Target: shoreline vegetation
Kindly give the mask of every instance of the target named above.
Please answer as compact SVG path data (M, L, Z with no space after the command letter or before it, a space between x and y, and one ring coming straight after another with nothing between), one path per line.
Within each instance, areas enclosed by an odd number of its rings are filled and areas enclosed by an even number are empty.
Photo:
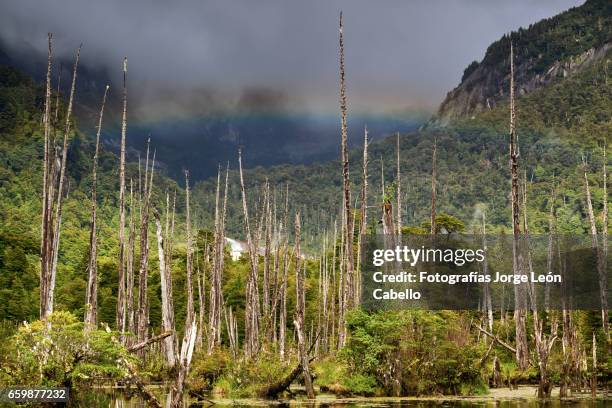
M147 142L146 153L135 162L128 161L128 64L124 59L122 90L103 88L95 141L79 133L72 114L81 48L77 48L67 103L58 92L60 78L54 79L53 36L49 33L46 83L44 89L14 70L3 68L2 91L9 100L10 115L1 116L2 155L12 167L0 174L3 195L2 216L5 226L0 231L3 322L0 326L0 387L32 386L67 387L84 394L101 385L122 385L151 407L183 407L188 399L200 399L205 403L290 401L299 393L307 403L433 401L484 401L535 397L539 400L576 398L605 399L612 380L608 307L608 133L593 134L589 143L566 154L569 162L582 155L580 162L544 167L544 162L528 167L519 147L529 149L517 116L530 96L514 97L525 68L526 38L559 29L560 42L574 24L566 19L595 4L605 8L599 18L610 20L607 2L590 0L583 6L505 37L487 52L497 56L507 79L500 85L509 99L473 120L501 116L467 151L476 150L502 189L490 203L474 206L471 223L444 211L465 205L445 189L453 176L442 157L444 143L465 144L467 139L435 136L418 146L431 161L423 180L429 190L420 223L409 217L414 186L405 184L413 164L403 162L405 135L394 136L387 174L380 156L380 186L374 186L369 150L385 145L370 143L364 128L364 149L357 163L350 154L347 125L349 110L345 80L344 23L340 12L338 37L340 136L341 157L333 181L320 180L335 191L334 211L313 227L308 207L290 199L290 190L300 188L286 181L273 185L267 175L259 180L243 169L243 150L237 150L237 170L221 164L206 199L210 205L205 218L187 169L179 183L162 175L155 146ZM493 309L491 288L484 281L478 310L449 311L411 310L367 312L360 308L363 236L382 234L385 248L396 248L404 237L415 234L454 235L470 230L482 236L484 249L488 228L512 235L512 256L505 269L526 279L501 289L514 298L514 311L507 304ZM517 238L535 231L548 235L547 267L561 277L573 266L560 248L557 232L571 229L592 239L600 309L595 311L572 310L569 297L561 310L537 307L550 299L537 299L527 277L534 275L531 250ZM100 138L107 95L120 94L122 114L119 155L101 151ZM611 96L607 61L585 71L585 82ZM242 223L244 251L236 258L227 245L229 217ZM610 24L590 24L585 36L610 40ZM490 277L500 261L489 256L482 252L481 274ZM460 132L466 124L459 119L451 130L437 129L429 132ZM609 127L612 122L604 109L597 117ZM561 77L552 85L576 84ZM157 384L162 384L170 392L161 396ZM490 213L501 218L492 223Z

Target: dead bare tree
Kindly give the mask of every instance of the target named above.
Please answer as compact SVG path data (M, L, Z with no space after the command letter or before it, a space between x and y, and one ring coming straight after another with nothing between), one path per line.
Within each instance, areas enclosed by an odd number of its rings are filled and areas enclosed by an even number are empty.
M346 281L344 297L348 300L345 309L352 308L354 299L353 294L354 262L353 253L353 218L351 212L351 197L349 171L349 166L347 116L347 101L345 79L345 67L343 25L343 16L341 11L339 21L339 48L340 100L341 122L341 139L342 161L343 186L344 196L344 208L346 220L345 238L346 274Z
M298 341L298 349L300 364L302 367L302 373L304 380L307 396L310 399L314 399L315 395L309 365L309 358L306 349L304 328L305 306L304 272L302 266L302 256L300 248L301 229L300 214L298 210L295 219L295 254L296 262L295 266L296 286L296 306L294 318L294 323L296 330Z
M512 42L510 42L510 129L509 133L510 137L509 148L510 153L511 191L512 218L513 232L513 270L515 275L519 275L523 273L523 258L519 246L519 241L521 232L520 227L519 186L518 163L519 154L518 151L518 144L515 129L515 122L516 118L515 109L514 72L514 55ZM515 308L514 315L516 335L516 353L515 353L517 364L520 370L524 370L527 368L529 355L526 328L526 298L524 285L515 285Z
M245 323L245 339L244 350L247 357L252 356L259 348L259 305L258 274L257 249L253 240L249 223L249 219L247 202L242 165L242 159L241 150L239 150L239 166L240 184L242 199L244 222L244 226L250 261L250 273L247 281L246 298Z
M400 153L400 135L398 131L396 135L397 139L396 153L397 155L397 165L396 186L397 218L396 222L397 224L396 233L401 241L402 216L401 201L401 176Z
M600 288L608 288L607 277L608 237L608 203L607 180L607 145L604 140L603 149L603 198L602 221L603 226L602 237L602 245L599 280L600 278ZM610 338L608 310L608 306L607 291L603 290L600 290L601 298L601 308L602 322L605 335L609 342Z
M197 324L193 317L189 326L186 325L185 333L182 342L177 375L175 383L173 387L173 395L171 403L171 406L175 408L179 408L183 407L183 403L185 384L186 379L189 371L190 365L193 355L197 333Z
M557 338L558 321L555 313L548 313L546 317L548 318L551 332L547 336L544 332L544 319L540 316L537 305L535 290L531 287L530 292L532 313L534 328L534 336L536 352L535 356L539 375L538 398L550 398L553 385L549 376L548 365L550 354ZM532 261L530 252L527 204L528 200L527 190L528 186L526 172L525 173L523 187L524 238L525 243L524 247L528 261L529 272L533 273Z
M47 208L47 229L48 235L45 240L47 245L47 254L45 258L48 263L46 270L47 274L44 287L44 292L41 291L41 296L44 300L44 313L43 318L47 318L53 311L54 305L54 294L56 278L62 216L63 199L65 194L66 172L66 167L68 152L68 138L71 131L72 121L72 111L76 86L77 72L81 47L80 45L76 52L75 62L73 66L71 90L67 109L66 113L62 157L59 172L59 178L55 208L55 217L53 220L52 211L53 192L50 195Z
M149 250L148 229L150 210L150 203L155 161L155 152L153 155L152 164L149 171L149 140L147 144L147 153L144 178L143 199L140 226L140 258L139 281L139 302L137 333L138 342L146 341L148 337L149 311L148 292L148 260Z
M163 233L160 215L154 207L153 212L155 220L160 275L162 306L162 328L163 332L174 332L174 314L172 298L172 288L171 284L172 280L169 269L166 263L168 257L167 250L164 245ZM166 362L170 368L176 364L176 353L174 347L175 342L174 334L164 338L164 354ZM169 198L167 193L166 198L167 208L169 203Z
M492 305L492 298L490 285L487 281L484 284L484 307L486 314L488 324L488 328L492 333L493 329L494 319ZM487 253L488 246L486 236L486 214L483 209L482 216L482 244L485 256L482 263L483 267L483 273L485 276L489 276Z
M224 264L224 243L225 239L224 228L225 216L227 204L227 196L229 172L229 164L226 173L223 206L221 210L220 197L220 183L221 171L219 167L217 181L215 215L214 240L213 259L213 266L211 280L210 297L209 320L208 353L212 352L215 346L220 345L221 325L221 309L223 304L222 285L222 275Z
M94 327L97 323L97 287L98 283L97 270L97 170L99 153L100 139L104 109L109 88L108 84L105 89L101 105L98 124L93 162L92 177L92 204L89 249L88 281L86 293L85 312L84 322L86 327Z
M188 170L185 170L185 179L186 187L185 185L186 199L186 223L187 245L186 263L187 285L187 313L185 327L186 332L191 325L194 319L194 309L193 286L193 246L191 230L190 203L189 174Z
M127 329L128 333L136 333L136 323L134 305L134 271L135 249L136 234L135 225L135 212L133 188L133 182L130 178L130 214L128 238L128 248L126 262L126 297Z
M272 235L272 214L270 202L270 187L269 182L267 179L265 184L264 205L262 217L265 219L264 226L264 262L262 286L263 299L263 316L267 321L266 326L270 327L269 322L271 319L271 312L270 279L271 275L270 271ZM265 330L263 334L267 336L267 340L271 340L271 331Z
M118 285L116 315L116 329L124 332L126 325L126 309L127 303L126 299L125 252L125 178L126 146L127 112L127 88L126 84L127 70L127 56L123 61L123 99L120 151L119 182L119 245L118 268ZM126 342L124 336L121 336L122 342Z
M285 358L286 334L287 312L287 287L288 275L289 253L288 246L289 234L288 230L289 228L288 224L289 192L289 187L287 183L286 188L284 214L283 221L286 233L283 242L283 268L280 293L280 309L279 324L279 353L282 360Z
M604 254L607 255L607 232L604 227L605 234L605 241L601 247L599 243L598 234L591 194L587 170L588 170L587 161L583 155L582 159L584 176L585 196L587 207L587 212L591 233L591 238L592 248L597 254L597 267L599 279L602 326L607 337L608 336L607 301L607 285L606 260ZM607 227L607 186L606 155L604 151L604 164L603 168L604 186L604 209L602 216L604 222L604 226Z
M361 269L361 259L362 253L361 251L362 241L367 230L367 207L368 199L367 201L368 187L368 132L367 125L364 129L364 141L363 154L361 192L360 199L361 221L357 247L357 266L356 270L357 272L355 282L355 304L358 304L361 294L361 275L360 277ZM399 168L399 161L398 163L398 170Z
M48 277L49 273L48 264L48 231L50 227L48 212L49 202L53 199L50 198L49 179L52 172L51 165L51 148L52 144L50 138L50 119L51 97L51 82L52 60L53 51L52 50L52 33L48 33L48 56L46 80L45 102L43 119L44 131L43 173L42 201L41 210L41 219L40 276L39 274L40 286L39 314L42 319L46 312Z
M430 232L431 236L436 234L436 206L437 184L437 160L436 156L437 150L437 138L435 138L434 141L432 153L432 169L431 192L431 214L430 221L431 227Z

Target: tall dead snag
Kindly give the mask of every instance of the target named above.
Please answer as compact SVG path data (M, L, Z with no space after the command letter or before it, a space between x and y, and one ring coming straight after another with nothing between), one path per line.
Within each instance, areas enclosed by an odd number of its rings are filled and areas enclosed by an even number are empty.
M554 184L554 178L551 193L549 211L548 228L549 232L548 236L547 255L547 271L552 271L553 261L554 238L555 224L555 210L556 190ZM550 307L550 291L551 285L548 283L546 283L544 297L544 306L546 311L549 311Z
M160 277L162 304L162 328L163 332L174 332L174 315L171 286L172 281L169 275L170 271L166 262L168 256L167 250L164 246L163 230L159 213L153 208L154 219L155 218ZM174 346L174 333L164 339L164 353L166 362L170 368L176 364L176 354ZM168 194L166 199L167 207L169 203Z
M431 214L430 221L431 227L430 231L431 235L436 235L436 206L437 184L437 160L436 156L437 150L437 138L435 138L432 153L432 164L431 197ZM399 197L398 202L399 204Z
M43 117L44 131L43 173L41 221L40 276L40 291L39 312L41 319L45 315L47 299L46 292L49 273L48 265L48 231L51 225L48 221L48 208L50 200L48 184L50 183L49 178L51 171L51 148L52 144L50 140L50 119L51 97L52 46L52 33L48 33L48 58L46 80L45 104Z
M215 341L217 345L221 344L221 308L224 303L223 288L222 284L223 280L225 237L225 225L227 214L228 195L229 177L229 161L226 168L223 203L220 228L220 235L218 244L219 248L218 253L219 254L218 267L215 277L216 293L217 298L216 303L218 306L216 313L216 317L217 335ZM234 323L236 322L234 318Z
M287 311L287 289L288 273L289 255L288 244L289 236L288 215L289 201L288 197L289 193L289 187L287 183L286 188L284 215L283 222L285 226L285 235L283 239L283 268L281 281L280 298L279 334L279 353L282 360L284 360L285 355L286 335Z
M126 323L126 302L125 251L125 168L127 113L127 88L126 84L127 68L127 56L123 61L123 102L120 149L119 184L119 247L118 270L118 285L116 315L116 328L121 331L125 331ZM122 343L124 338L122 335Z
M228 164L225 177L225 186L223 203L221 206L221 169L219 166L217 181L215 207L214 235L213 252L209 306L209 314L208 337L207 352L210 354L216 346L220 344L221 340L221 313L223 305L222 282L222 274L224 266L224 249L225 235L224 230L225 218L227 207L227 201L229 170L229 164Z
M91 223L89 249L88 282L86 293L85 315L84 319L86 327L95 327L97 320L97 169L99 153L100 136L104 110L107 94L109 87L108 84L105 88L100 111L97 131L92 173L92 202Z
M140 228L140 258L139 281L139 294L137 336L138 342L146 341L148 337L149 310L148 295L148 260L149 250L148 229L150 210L150 203L155 161L155 152L153 155L152 165L149 173L149 139L147 147L147 155L145 167L144 182Z
M81 47L79 46L76 53L75 62L73 66L73 74L69 100L66 114L63 144L58 186L55 211L55 219L53 219L50 201L47 210L47 221L49 226L54 225L50 228L46 242L51 245L47 249L46 261L51 263L47 268L48 275L46 281L44 297L45 301L45 306L44 319L53 312L54 302L54 293L56 278L59 247L62 216L62 211L64 192L66 180L66 167L68 152L68 138L71 131L71 117L76 86L77 72ZM51 201L54 198L49 197Z
M592 244L593 248L597 248L598 245L597 230L591 196L589 183L587 171L587 163L584 155L582 158L584 175L585 189L585 195L587 206L587 211L591 232L592 240Z
M539 375L538 398L549 398L553 387L548 370L548 362L552 348L557 338L558 320L555 314L548 313L546 317L551 321L548 322L551 330L549 335L544 334L545 321L539 315L536 299L535 290L531 288L530 293L532 314L533 318L537 366ZM528 259L528 265L529 273L532 274L533 270L530 251L527 205L527 189L528 187L526 173L525 174L523 188L524 235L525 244L524 248L526 252L525 255Z
M205 321L205 315L206 311L205 306L205 293L206 289L205 284L205 273L204 269L209 265L208 259L210 246L206 243L204 250L204 268L200 268L200 263L197 246L195 251L196 257L195 263L196 267L196 276L198 295L198 332L196 338L196 345L199 351L203 349L204 339L204 331L206 330Z
M597 265L600 290L601 313L603 321L602 326L607 338L608 332L607 323L607 281L605 265L606 261L603 254L607 254L607 242L603 242L603 247L599 246L598 234L589 183L587 171L587 163L585 157L582 157L584 172L585 195L592 240L592 248L597 254ZM604 210L602 214L604 218L604 230L606 230L607 218L607 186L605 186L607 183L606 164L605 162L606 156L604 152L604 183L605 188L604 195ZM606 241L607 241L607 231L606 232Z
M396 232L401 239L402 218L401 201L401 176L400 153L400 135L397 131L397 144L396 148L397 158L397 165L396 186L397 218L396 222L397 226Z
M519 155L518 150L518 144L515 129L515 103L514 80L514 64L513 45L511 41L510 46L510 110L509 153L510 159L511 185L512 222L513 230L513 271L515 275L523 274L523 258L519 247L519 243L521 231L520 226L519 187L518 162ZM515 308L514 315L516 335L516 351L515 355L518 367L521 371L527 369L529 355L526 328L526 296L524 283L520 285L515 285Z
M607 181L607 145L604 141L603 150L603 200L602 221L603 225L602 238L602 254L601 258L599 280L600 278L600 288L608 288L607 275L608 237L608 204ZM610 339L609 328L607 291L600 289L602 310L602 320L604 332L608 340Z
M135 245L136 234L135 227L135 212L133 188L133 183L131 178L130 181L130 214L128 242L128 249L126 263L126 270L127 274L126 279L126 296L127 330L131 333L136 333L136 325L134 305L134 267Z
M315 395L309 365L309 360L306 348L304 328L305 302L304 272L302 268L302 257L300 249L301 228L300 219L300 213L297 211L295 219L295 256L296 262L295 266L296 282L296 303L294 321L298 342L298 348L299 358L305 385L307 395L309 399L314 399Z
M346 306L350 309L353 305L353 290L352 290L354 271L353 244L353 218L351 212L351 198L349 172L349 165L347 125L347 101L345 81L344 47L343 28L343 17L341 11L339 22L339 33L340 69L340 100L341 122L342 168L343 178L344 200L344 208L346 220L345 240L346 250L346 273L347 281L345 297L348 301Z
M197 332L197 324L194 318L188 326L186 323L186 328L181 347L178 370L175 383L173 387L173 395L171 403L171 406L175 408L179 408L183 407L183 403L185 384L193 354Z
M332 251L332 260L331 283L331 298L330 302L331 308L331 332L330 336L332 345L337 345L334 342L336 335L335 321L336 317L336 303L337 303L335 298L336 294L336 279L337 239L337 221L335 218L333 223L334 227Z
M259 350L259 301L258 278L257 249L254 244L249 223L248 209L243 175L241 150L239 148L239 166L240 184L242 199L244 222L245 235L246 235L250 261L250 273L247 281L246 292L245 331L244 350L247 357L251 356Z
M187 245L186 263L187 275L187 313L185 327L186 332L190 326L194 318L194 309L193 286L193 247L191 231L190 204L189 176L189 172L185 170L186 194L186 223Z
M363 239L367 229L367 198L368 176L368 132L367 125L364 129L364 139L363 156L362 171L363 169L362 177L360 199L361 221L357 247L357 271L355 283L355 304L359 303L361 288L360 286L361 282L361 258L362 254L361 249ZM398 162L398 170L399 168L399 160ZM399 158L399 152L398 154L398 160Z
M493 332L493 327L494 319L492 305L492 298L490 285L487 280L484 284L484 307L487 317L489 331ZM488 248L486 236L486 214L483 210L482 217L482 245L485 255L482 263L483 267L483 276L489 276L488 262L487 257L487 250Z
M221 169L219 165L218 170L216 190L215 201L214 238L213 259L213 267L211 279L210 296L208 346L208 354L212 353L215 346L220 322L220 303L219 303L217 279L218 272L221 267L223 246L221 244L220 198Z
M271 317L270 274L271 241L272 237L272 227L270 197L270 186L268 180L266 180L265 187L263 217L265 220L263 228L264 228L264 258L263 281L263 315L266 320L266 327L270 326ZM267 340L271 340L271 331L265 330L264 335L267 336Z
M597 394L597 346L595 333L593 331L592 338L592 362L591 385L591 395L594 399Z

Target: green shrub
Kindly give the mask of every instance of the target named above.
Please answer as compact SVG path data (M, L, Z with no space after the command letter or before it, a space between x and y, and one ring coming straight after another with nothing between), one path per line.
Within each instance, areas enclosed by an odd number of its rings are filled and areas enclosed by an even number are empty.
M213 385L226 370L232 359L231 353L226 349L216 347L210 355L205 352L196 354L192 362L189 377L189 384L191 389L202 391L207 391L212 389Z
M244 360L231 360L226 369L214 384L213 393L217 395L233 398L239 398L259 396L262 390L272 384L277 382L286 377L297 364L296 360L290 359L283 361L279 361L277 354L272 352L261 352L257 354L256 358Z
M99 330L83 331L84 325L73 315L67 312L55 312L49 317L48 322L38 321L23 324L10 339L10 343L7 347L9 352L1 358L0 362L6 375L0 378L4 386L14 385L27 386L66 386L75 387L87 385L94 380L110 380L124 378L127 374L118 360L122 359L135 360L124 348L111 339L117 334Z

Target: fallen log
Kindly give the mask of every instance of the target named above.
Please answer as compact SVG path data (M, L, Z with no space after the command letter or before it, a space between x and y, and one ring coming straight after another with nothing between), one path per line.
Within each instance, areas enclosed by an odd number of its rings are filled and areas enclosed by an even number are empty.
M299 363L285 378L277 382L265 387L261 388L256 394L261 398L274 398L284 391L288 389L292 382L295 381L302 372L302 364ZM316 357L309 357L309 363L313 361Z
M162 406L157 398L151 391L147 389L145 384L141 377L137 374L136 370L131 363L129 363L126 359L122 359L122 363L126 366L130 375L127 380L137 386L138 391L142 398L146 401L149 406L156 408L162 408Z
M498 338L499 337L491 333L479 326L475 324L471 325L476 328L484 334L491 338L495 344L495 342L496 342L504 347L510 351L514 353L516 352L516 349Z
M257 393L259 397L264 398L274 398L287 389L291 384L302 372L302 365L298 364L285 378L279 381L261 389Z
M144 341L128 347L128 351L131 352L137 351L153 343L160 341L173 334L173 331L168 331Z
M126 368L129 374L126 378L127 381L136 385L138 392L147 403L150 406L154 408L163 408L156 396L150 391L146 387L142 378L138 375L136 367L129 361L123 357L117 360L117 362ZM121 344L118 339L114 336L112 336L111 339L116 345L121 346ZM105 330L107 333L111 333L111 330L109 326L105 324Z

